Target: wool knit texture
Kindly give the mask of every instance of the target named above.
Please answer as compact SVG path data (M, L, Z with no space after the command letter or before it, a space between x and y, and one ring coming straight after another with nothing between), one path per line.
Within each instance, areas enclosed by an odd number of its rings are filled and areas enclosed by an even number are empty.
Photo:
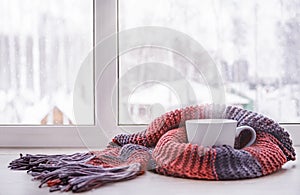
M82 177L82 175L78 175L74 176L74 168L70 169L66 168L70 163L63 162L56 157L45 156L40 158L36 156L22 156L10 164L11 169L27 169L36 179L43 178L42 184L46 183L53 189L52 191L58 190L65 191L73 190L73 192L86 191L100 186L105 183L124 180L133 178L150 170L160 174L177 177L212 180L224 180L254 178L270 174L280 169L284 163L290 160L295 160L296 155L289 135L278 123L267 117L257 113L233 106L209 105L197 105L175 110L167 113L157 118L143 131L137 133L116 135L105 149L101 151L93 151L86 154L81 154L80 159L84 162L85 166L101 168L101 174L106 170L110 170L113 174L123 174L117 179L106 179L102 175L97 177L98 184L95 180L90 180L93 184L88 185L87 178L85 181L86 187L85 188L73 183L74 179ZM236 139L234 148L228 145L207 147L188 143L185 127L185 121L191 119L207 119L209 118L217 118L232 119L237 121L238 126L246 125L250 126L255 130L257 135L256 140L251 146L243 147L249 138L250 134L244 132ZM45 175L60 170L63 174L63 170L72 170L73 177L65 177L62 179L61 173L51 177ZM44 164L51 164L52 166L61 165L59 168L51 170L43 168ZM29 161L38 162L30 164ZM111 171L114 168L118 168L118 170ZM74 159L73 155L68 158Z

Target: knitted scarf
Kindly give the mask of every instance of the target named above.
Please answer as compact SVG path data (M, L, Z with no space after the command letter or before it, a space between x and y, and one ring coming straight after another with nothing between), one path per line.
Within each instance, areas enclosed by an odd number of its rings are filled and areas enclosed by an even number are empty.
M123 134L115 136L104 150L85 153L54 155L23 155L9 164L10 168L16 170L26 170L37 180L41 181L40 187L44 185L50 186L50 191L63 191L84 192L99 187L107 183L131 179L143 174L148 170L164 175L187 178L213 180L224 180L254 178L270 174L280 169L284 163L290 160L295 160L295 151L288 133L277 123L261 114L231 106L199 105L171 111L155 119L144 131L132 134ZM243 133L236 139L234 148L228 145L207 147L187 143L187 137L185 129L185 121L191 119L203 119L205 118L223 118L237 120L238 126L247 125L255 129L257 136L255 143L251 146L243 148L244 144L248 142L250 134Z

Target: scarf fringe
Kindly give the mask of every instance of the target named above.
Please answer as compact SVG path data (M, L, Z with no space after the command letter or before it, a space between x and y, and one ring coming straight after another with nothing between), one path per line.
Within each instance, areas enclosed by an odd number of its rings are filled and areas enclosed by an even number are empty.
M138 162L130 165L111 168L105 168L102 166L96 166L85 163L95 157L92 153L76 153L69 155L40 155L42 154L33 155L27 154L24 156L20 153L20 158L13 161L9 164L9 168L16 170L28 170L27 172L36 180L41 180L40 188L45 184L50 188L50 192L57 191L85 192L111 182L133 179L141 173L141 166Z

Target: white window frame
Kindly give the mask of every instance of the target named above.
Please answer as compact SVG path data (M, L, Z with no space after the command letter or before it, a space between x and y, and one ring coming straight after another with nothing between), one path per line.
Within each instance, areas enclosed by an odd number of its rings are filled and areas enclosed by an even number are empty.
M118 94L118 87L115 86L118 79L118 58L113 59L110 66L104 67L99 66L102 59L100 55L97 55L97 48L94 52L94 73L95 83L94 87L95 109L95 125L79 126L41 126L37 125L31 126L13 126L5 125L0 126L0 147L75 147L102 148L106 146L113 136L119 133L129 132L136 132L145 129L146 125L128 125L122 126L118 125ZM116 35L118 28L118 0L94 0L94 43L99 43L112 35ZM281 124L289 132L292 137L294 145L300 145L300 124ZM114 44L109 47L105 50L103 55L112 56L117 56L117 38L114 38ZM101 76L101 80L97 80L97 75L104 71L106 72ZM110 94L116 94L113 96Z
M109 77L103 82L107 84L103 90L103 85L97 84L95 79L94 84L95 116L95 125L76 126L72 125L68 126L60 126L50 125L46 126L36 125L0 125L0 147L78 147L101 148L105 147L110 140L115 134L127 131L138 131L145 128L145 126L121 127L117 125L117 117L115 117L113 113L117 113L117 99L112 99L111 94L117 79L117 59L115 59L110 67L108 71ZM107 38L108 36L117 32L117 0L94 0L94 45ZM94 78L97 78L96 72L101 72L104 67L97 66L101 60L99 56L94 55ZM117 52L116 43L106 50L108 56L116 56ZM115 105L111 106L113 100ZM98 51L94 50L94 54ZM107 93L103 93L104 90Z

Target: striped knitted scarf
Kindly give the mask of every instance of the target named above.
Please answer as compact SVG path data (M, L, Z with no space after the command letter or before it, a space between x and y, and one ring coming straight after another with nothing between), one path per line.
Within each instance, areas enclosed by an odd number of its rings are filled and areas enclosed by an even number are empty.
M295 160L295 152L288 134L279 124L268 118L260 114L231 106L225 107L213 105L202 105L198 106L193 106L182 109L169 112L156 119L149 125L147 129L141 132L132 134L123 134L115 136L104 151L96 151L85 153L79 153L68 155L32 155L28 154L17 159L11 162L9 168L16 170L26 170L37 180L41 181L40 187L44 185L50 186L50 191L66 191L81 192L90 190L101 186L107 183L131 179L143 174L148 170L161 174L177 177L212 180L225 180L251 178L259 177L270 174L280 169L284 163L290 160ZM255 142L252 146L243 148L243 144L248 142L249 134L245 133L236 138L234 148L226 145L220 146L206 147L187 143L187 138L185 130L185 121L191 119L196 119L200 118L223 118L237 120L238 126L247 125L253 127L257 133L257 137Z

